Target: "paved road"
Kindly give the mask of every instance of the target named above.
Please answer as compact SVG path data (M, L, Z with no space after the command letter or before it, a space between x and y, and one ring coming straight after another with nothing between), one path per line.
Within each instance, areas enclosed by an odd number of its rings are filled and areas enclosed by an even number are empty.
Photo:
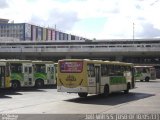
M127 114L125 113L132 114L138 114L142 113L147 114L149 113L154 114L160 113L160 80L155 80L157 81L145 82L137 82L136 84L136 88L132 90L131 90L129 94L123 94L123 92L114 93L110 95L106 98L103 98L97 95L93 95L89 96L86 98L79 98L77 94L59 93L57 92L55 87L40 89L26 88L22 90L13 92L14 91L0 91L0 113L2 114L7 113L12 114L40 114L38 118L34 115L32 117L36 119L41 119L39 118L48 120L53 117L52 115L54 114L54 119L66 119L71 120L77 118L82 120L86 118L86 114L87 114L89 118L93 116L90 114L107 114L111 113L118 114ZM24 117L25 115L22 116L25 120L29 120L29 117ZM44 118L46 114L52 114L47 116L49 118ZM68 117L65 116L70 116Z

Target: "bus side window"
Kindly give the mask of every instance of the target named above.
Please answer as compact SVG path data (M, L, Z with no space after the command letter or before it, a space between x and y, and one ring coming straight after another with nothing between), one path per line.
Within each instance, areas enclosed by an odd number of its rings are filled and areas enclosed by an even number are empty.
M49 66L48 69L49 73L51 70Z
M102 63L101 70L101 76L108 76L108 66L107 65L103 65Z
M28 69L29 68L25 67L24 72L27 73Z
M147 73L147 71L144 67L143 69L143 73Z
M124 73L123 67L119 65L116 65L115 68L115 75L118 76L123 76L123 71Z
M14 72L15 72L15 67L13 66L11 66L11 71Z
M41 72L45 72L45 68L46 70L45 66L41 66L40 71Z
M22 67L20 66L18 66L18 72L21 73L22 71Z
M114 74L114 65L109 65L109 76L114 76L115 72Z
M32 71L32 67L29 67L29 72L31 75Z
M88 77L95 77L95 73L94 64L88 64L87 67Z
M51 72L54 72L54 67L51 67Z

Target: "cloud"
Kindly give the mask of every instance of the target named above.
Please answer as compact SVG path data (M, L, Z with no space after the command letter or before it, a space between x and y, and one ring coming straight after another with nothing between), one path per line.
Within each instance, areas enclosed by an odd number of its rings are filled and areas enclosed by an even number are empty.
M36 23L36 24L48 27L52 27L54 28L56 24L57 29L61 30L62 31L70 30L79 19L78 16L77 12L71 10L66 7L68 4L68 0L38 0L36 1L32 1L30 2L30 6L32 10L32 14L29 20L28 21L34 24Z
M7 0L0 0L0 9L3 9L8 7L9 6Z
M12 21L13 20L18 23L21 22L27 22L30 17L32 13L32 10L34 9L31 9L30 4L25 0L9 0L7 1L8 3L8 7L6 9L2 9L0 10L0 14L1 18L4 17L2 18L6 18Z
M72 29L72 28L74 25L79 19L76 13L75 12L71 12L67 11L66 12L52 11L50 14L49 19L48 20L50 24L55 24L56 25L58 29L63 30L68 30Z
M113 6L115 7L113 9L117 12L113 12L110 8L110 10L103 12L105 13L106 21L101 31L97 32L96 37L97 38L102 39L123 38L127 38L132 39L133 37L133 28L136 36L140 38L144 38L151 37L149 38L160 36L159 33L160 27L157 27L160 25L158 21L159 21L160 17L157 16L156 11L160 11L159 10L160 5L158 4L155 6L154 7L150 6L151 1L149 2L141 1L137 0L133 0L127 1L129 0L126 0L122 1L116 1ZM141 4L142 2L146 4L142 5ZM134 22L134 27L133 25ZM94 37L93 35L92 38Z
M136 34L138 38L153 38L160 37L160 29L154 28L154 25L150 23L143 23L142 26L143 30L141 32L137 33ZM136 37L136 36L135 35L135 37Z
M160 18L157 11L160 11L160 0L18 0L0 0L0 8L6 8L4 9L0 9L0 16L3 16L4 18L8 18L17 22L27 22L40 25L53 27L56 25L58 29L71 33L89 38L105 39L112 38L133 38L133 23L135 23L134 28L135 26L135 36L143 38L151 37L155 37L159 36L160 24Z
M74 25L78 20L77 14L74 12L67 12L69 11L63 12L59 11L55 9L52 10L52 11L48 13L48 17L47 19L43 19L43 18L39 16L33 15L32 16L29 22L34 23L48 27L48 26L54 28L56 24L57 29L64 31L72 29L72 28Z

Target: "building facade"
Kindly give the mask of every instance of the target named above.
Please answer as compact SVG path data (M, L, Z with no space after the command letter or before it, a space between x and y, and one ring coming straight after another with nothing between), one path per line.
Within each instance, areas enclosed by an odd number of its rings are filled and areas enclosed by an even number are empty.
M69 34L56 30L52 28L47 28L31 24L27 23L8 23L9 20L5 19L0 19L0 37L7 37L16 38L20 40L21 41L51 41L68 40L88 40L85 38Z

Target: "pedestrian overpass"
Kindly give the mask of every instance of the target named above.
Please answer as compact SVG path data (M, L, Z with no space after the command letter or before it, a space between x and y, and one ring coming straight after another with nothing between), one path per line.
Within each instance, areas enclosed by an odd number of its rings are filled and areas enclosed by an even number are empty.
M158 63L160 60L160 39L134 39L136 40L128 39L120 39L118 40L107 40L85 41L19 41L14 42L10 41L4 42L0 42L0 58L2 59L6 58L15 59L41 59L50 60L66 58L81 58L98 59L111 60L115 60L131 62L135 62L134 59L139 61L142 62L148 61Z

